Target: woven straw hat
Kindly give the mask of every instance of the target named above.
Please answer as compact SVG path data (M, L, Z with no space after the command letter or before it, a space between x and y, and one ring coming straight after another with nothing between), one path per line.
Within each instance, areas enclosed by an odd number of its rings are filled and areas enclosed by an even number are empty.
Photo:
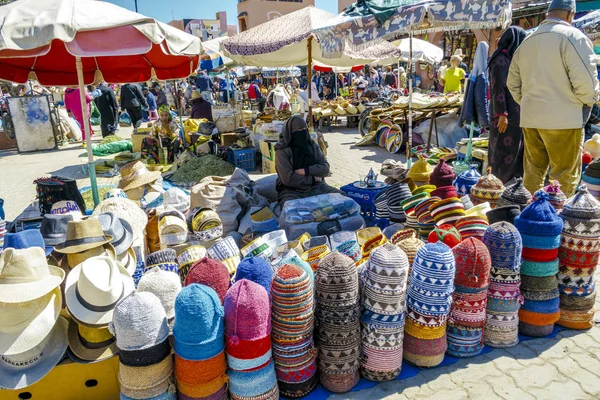
M83 361L101 361L110 358L119 352L114 337L107 328L93 328L78 324L75 320L70 320L68 328L68 336L67 336L69 347L74 356Z
M87 218L89 219L78 221L72 221L68 223L66 241L57 245L55 248L56 251L67 254L72 253L77 253L97 247L99 247L110 242L113 238L104 234L100 221L96 218Z
M49 334L56 322L59 316L62 304L62 296L59 288L57 287L47 294L37 299L19 304L9 303L0 303L0 354L5 355L11 355L23 353L38 345Z
M93 216L97 216L102 213L107 212L113 212L117 218L126 220L132 228L133 232L134 242L138 239L143 237L146 226L148 222L148 218L145 212L132 200L124 198L109 198L109 199L102 200L94 210Z
M148 292L152 293L158 297L165 311L167 319L171 319L175 317L174 306L175 298L176 298L182 287L179 275L172 272L162 270L158 268L154 268L145 273L139 281L137 289L138 292Z
M137 399L150 399L172 389L175 390L172 374L173 374L173 360L171 356L167 356L161 362L143 367L133 367L120 364L118 377L120 385L121 393L129 397Z
M61 284L65 276L64 270L58 267L48 265L45 254L43 249L38 247L32 247L30 248L17 250L12 248L5 249L0 256L0 302L9 303L20 303L30 301L41 297L49 293Z
M159 171L153 172L149 171L141 161L133 161L120 168L121 180L118 185L125 192L129 190L149 184L157 180L161 175Z
M134 284L131 276L121 264L107 257L92 257L72 269L67 276L65 287L65 298L68 310L75 319L87 325L96 326L106 325L112 320L114 308L119 300L134 290Z
M80 252L67 254L67 261L70 268L72 268L80 264L86 260L92 257L97 257L99 256L108 257L114 260L117 260L116 252L111 244L108 243L101 246Z
M64 318L59 317L49 334L37 345L26 352L9 356L3 355L0 359L0 388L16 390L32 385L40 380L54 368L63 357L67 349L67 322Z

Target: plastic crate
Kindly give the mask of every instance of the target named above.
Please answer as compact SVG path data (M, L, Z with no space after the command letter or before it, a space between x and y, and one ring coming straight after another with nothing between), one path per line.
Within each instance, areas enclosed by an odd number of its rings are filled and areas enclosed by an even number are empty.
M243 149L235 150L230 148L228 151L228 162L232 164L238 168L242 169L248 172L254 172L256 167L255 158L255 148Z

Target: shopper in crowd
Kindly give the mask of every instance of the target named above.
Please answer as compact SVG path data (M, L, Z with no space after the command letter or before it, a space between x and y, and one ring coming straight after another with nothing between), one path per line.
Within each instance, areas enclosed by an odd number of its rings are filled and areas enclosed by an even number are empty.
M344 76L345 75L340 73L337 78L338 80L338 88L344 88L348 86L348 78Z
M450 62L450 67L446 69L442 82L444 86L444 93L458 92L462 92L462 82L464 81L466 74L465 70L460 67L461 57L457 55L452 55Z
M379 75L375 68L371 66L369 73L366 78L367 85L364 91L364 97L371 99L376 99L379 95Z
M158 114L157 110L158 108L156 99L154 94L147 88L149 87L143 87L142 91L146 99L146 101L148 105L147 112L148 114L147 119L151 121L157 120L158 118Z
M174 120L168 106L164 105L159 108L159 120L154 123L152 129L152 136L144 139L142 143L142 155L146 157L152 157L157 163L160 161L159 148L167 148L167 161L172 164L182 149L182 142L179 133L180 129L178 124Z
M114 91L102 81L96 89L100 92L100 95L95 98L94 101L100 113L100 124L102 136L105 137L116 132L118 124L118 114L119 106Z
M158 109L160 107L164 105L170 106L165 91L163 90L158 82L154 82L152 86L152 90L151 91L154 96L156 100L156 105Z
M464 103L461 110L460 119L461 124L467 124L474 123L481 128L489 129L490 121L488 106L488 62L489 46L486 42L482 41L478 43L475 54L473 68L468 79L465 90Z
M82 134L82 139L85 143L86 137L84 126L84 121L81 102L80 97L80 93L79 88L66 88L64 98L65 108L72 113L73 118L78 122L81 128ZM84 97L88 113L88 117L89 119L91 109L89 104L93 101L92 97L88 91L84 88L85 92ZM93 134L93 130L90 122L89 128L92 136Z
M305 120L298 116L293 116L286 121L281 134L281 140L275 145L276 155L276 165L277 177L276 186L279 204L283 206L286 201L329 193L337 193L344 194L339 190L325 184L325 177L329 175L330 167L318 144L313 141L308 131L308 127Z
M465 71L465 74L469 74L469 70L468 65L465 61L466 59L464 56L461 48L459 48L455 50L454 56L456 56L460 58L460 60L459 67Z
M573 195L580 178L582 165L581 153L584 134L583 128L589 118L592 107L598 99L599 89L596 68L596 58L591 41L579 30L571 26L575 14L576 4L575 0L553 0L549 6L547 18L523 43L514 55L510 68L508 79L508 87L515 101L520 104L521 112L520 126L523 128L525 149L524 158L524 185L532 194L542 187L549 169L550 179L559 181L563 192L569 197Z
M190 118L194 119L198 119L205 118L210 121L213 121L212 110L212 105L207 101L203 98L201 96L196 90L192 94L190 102L192 107L191 111Z
M198 74L196 78L196 86L202 97L212 105L214 105L213 95L214 87L213 83L209 76L207 75L206 71L202 70Z
M492 173L504 183L508 182L514 177L523 177L523 134L520 125L520 107L514 100L507 86L508 73L513 56L520 45L526 38L525 30L516 26L510 26L502 35L499 40L497 49L490 58L488 65L489 73L490 115L489 150L489 164L492 168Z
M87 88L88 91L92 97L94 99L101 95L101 94L100 90L96 87L95 89L93 85L88 85Z
M120 97L120 105L122 110L126 110L129 115L135 132L142 122L142 106L147 108L148 104L139 85L135 83L129 83L121 86Z
M392 67L387 65L386 69L386 73L384 81L385 86L392 87L390 88L396 89L397 87L397 80L395 75L392 71Z
M323 93L321 97L325 100L333 100L336 98L335 93L331 90L329 86L324 86Z
M334 93L336 84L335 80L335 76L334 74L330 72L325 75L323 82L323 91L325 87L329 87L329 92Z
M254 100L258 103L259 111L263 113L266 103L266 98L262 95L258 80L254 80L254 81L248 88L248 97L250 100Z
M317 89L319 93L322 93L323 87L323 79L320 71L314 71L314 74L312 78L312 83L313 81L316 85Z

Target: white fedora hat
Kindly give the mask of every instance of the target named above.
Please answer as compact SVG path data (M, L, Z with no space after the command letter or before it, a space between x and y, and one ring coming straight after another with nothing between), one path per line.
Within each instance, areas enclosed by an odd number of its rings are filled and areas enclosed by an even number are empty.
M134 281L122 264L107 257L92 257L72 269L67 276L65 287L65 298L67 307L71 315L78 321L91 326L103 326L108 324L112 319L114 309L118 301L126 296L134 290Z
M137 264L137 260L134 249L130 247L126 252L117 256L116 260L121 263L124 267L129 273L132 277L136 269Z
M8 248L4 250L0 256L0 302L11 303L20 303L30 301L43 296L47 294L60 285L64 279L65 273L61 268L54 266L50 266L47 261L44 249L37 247L32 247L24 249L18 249Z
M49 293L37 299L22 303L0 303L0 354L5 355L21 354L40 344L48 335L59 317L62 305L62 297L60 289L58 287Z
M0 356L0 388L16 390L29 386L39 381L47 374L62 360L67 348L67 331L68 323L63 317L59 317L53 328L43 341L28 351L24 353L8 356L4 355Z

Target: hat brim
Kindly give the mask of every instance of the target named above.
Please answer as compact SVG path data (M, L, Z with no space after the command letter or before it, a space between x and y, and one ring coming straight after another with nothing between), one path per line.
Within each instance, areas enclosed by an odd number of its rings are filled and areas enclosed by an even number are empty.
M62 359L67 349L67 320L60 316L49 334L50 336L46 346L43 352L44 356L39 362L30 364L28 368L16 368L8 365L0 361L0 387L13 390L21 389L34 384L39 381L51 371Z
M76 291L77 282L80 276L82 263L70 270L65 283L65 301L70 314L77 320L88 326L94 327L99 326L106 326L112 319L114 308L107 311L98 312L87 309L81 304L77 298ZM116 261L121 277L123 284L123 293L121 298L124 298L134 290L134 285L133 278L120 262Z
M9 284L0 284L0 302L11 303L18 303L27 302L41 297L49 293L60 285L65 278L65 272L62 268L52 265L48 265L50 275L43 280L32 282L28 282Z
M44 242L47 247L52 247L64 242L66 239L66 233L62 233L56 234L46 233L48 234L44 234L43 238Z
M98 362L112 357L118 353L118 349L116 345L116 340L113 340L109 345L93 349L85 346L82 342L78 332L78 325L76 321L72 319L69 323L68 328L67 337L69 348L73 355L77 358L76 362Z
M116 255L120 255L127 252L127 251L131 246L133 242L133 230L129 222L122 218L119 219L124 229L124 233L122 237L117 239L113 239L110 244L114 247Z
M110 236L104 235L105 240L101 240L96 242L90 243L83 243L75 245L69 246L65 246L65 243L61 243L54 248L56 251L64 254L68 254L77 253L92 249L98 247L102 246L105 244L109 243L114 239Z
M128 272L132 275L133 275L136 269L137 265L137 261L135 253L135 251L130 247L125 253L121 254L121 259L117 258L117 261L121 262L127 271ZM127 261L125 262L122 261Z
M118 185L118 188L122 189L125 192L132 189L149 184L157 180L161 176L161 172L157 171L149 171L138 177L130 181L125 181L121 180Z
M60 288L56 287L53 291L49 293L50 297L47 304L43 308L40 313L24 323L21 329L6 333L0 331L0 354L7 355L18 354L26 352L39 344L51 331L59 317L62 305L62 298Z

